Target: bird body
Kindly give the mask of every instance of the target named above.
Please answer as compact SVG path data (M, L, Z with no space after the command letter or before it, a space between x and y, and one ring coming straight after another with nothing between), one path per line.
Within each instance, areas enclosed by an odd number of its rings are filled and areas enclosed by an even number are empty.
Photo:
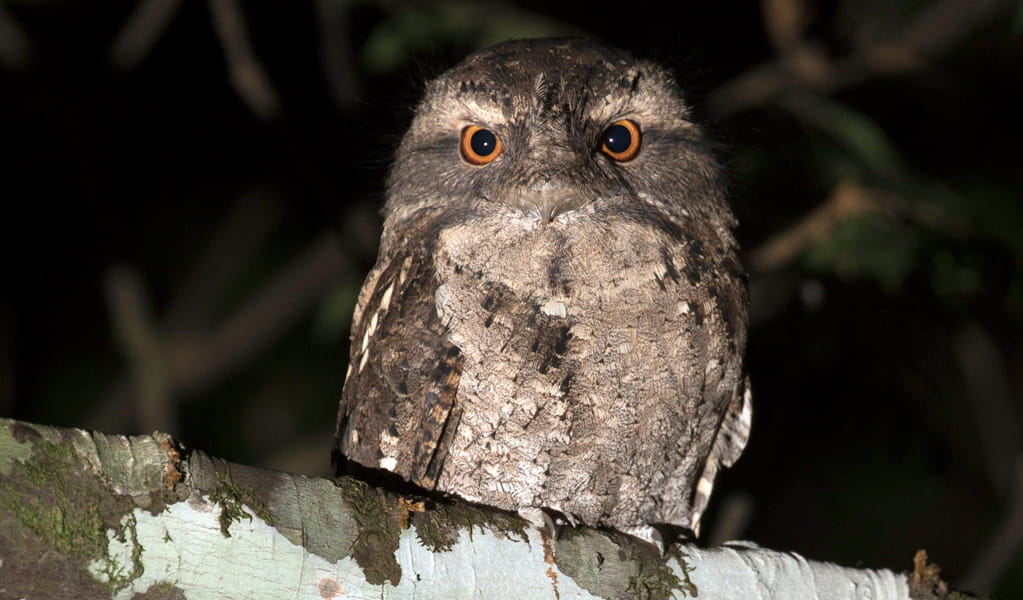
M749 432L750 400L743 375L742 356L746 339L746 291L719 169L670 76L661 68L586 40L514 41L479 52L433 82L400 148L391 174L379 257L361 292L354 320L350 366L339 411L337 445L346 463L391 472L420 487L511 510L547 509L587 523L624 529L665 524L697 532L716 472L739 457Z

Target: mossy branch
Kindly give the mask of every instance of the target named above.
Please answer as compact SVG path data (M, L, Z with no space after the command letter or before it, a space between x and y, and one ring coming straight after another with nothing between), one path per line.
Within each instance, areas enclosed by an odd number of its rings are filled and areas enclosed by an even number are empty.
M165 434L131 437L100 434L0 419L0 597L25 598L371 598L664 598L845 598L906 599L915 583L914 598L939 597L935 571L923 561L923 576L911 577L886 570L849 569L743 544L708 549L676 545L663 555L654 547L627 535L584 528L568 529L556 540L512 514L458 502L446 503L398 496L353 479L327 480L237 465L196 452L186 452Z

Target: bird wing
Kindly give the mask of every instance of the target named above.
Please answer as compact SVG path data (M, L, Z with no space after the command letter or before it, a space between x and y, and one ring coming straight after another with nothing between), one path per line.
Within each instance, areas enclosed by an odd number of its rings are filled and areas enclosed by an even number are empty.
M363 289L352 330L349 370L340 401L335 446L344 458L366 467L386 469L423 488L432 489L440 476L449 443L461 414L456 398L464 361L459 350L447 337L447 331L437 313L435 296L438 286L432 256L422 250L406 246L378 263Z

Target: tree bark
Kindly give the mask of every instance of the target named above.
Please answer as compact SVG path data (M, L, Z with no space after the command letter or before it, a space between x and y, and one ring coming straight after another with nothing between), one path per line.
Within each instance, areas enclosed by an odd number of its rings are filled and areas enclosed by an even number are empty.
M784 598L788 600L834 598L908 599L913 577L888 571L845 568L743 543L710 548L676 544L663 555L654 546L623 534L580 527L564 529L556 540L512 514L459 502L441 502L398 496L350 478L320 479L233 464L196 451L186 452L166 434L129 437L50 427L0 418L0 598L51 599L351 598L492 599L685 598Z

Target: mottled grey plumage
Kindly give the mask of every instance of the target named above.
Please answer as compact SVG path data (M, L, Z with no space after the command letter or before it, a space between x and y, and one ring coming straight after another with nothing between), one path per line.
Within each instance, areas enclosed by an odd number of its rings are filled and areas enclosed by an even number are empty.
M337 448L350 464L391 471L420 487L511 510L552 509L590 524L626 529L664 524L697 531L717 470L736 461L748 438L751 403L744 381L742 360L747 334L747 295L719 169L672 78L662 68L585 40L514 41L476 53L431 83L400 148L390 177L379 260L364 284L355 313L350 365L338 417ZM636 159L618 163L597 150L602 131L619 119L632 119L642 130L642 147ZM494 131L503 144L503 153L484 167L467 163L459 153L460 131L472 124Z

